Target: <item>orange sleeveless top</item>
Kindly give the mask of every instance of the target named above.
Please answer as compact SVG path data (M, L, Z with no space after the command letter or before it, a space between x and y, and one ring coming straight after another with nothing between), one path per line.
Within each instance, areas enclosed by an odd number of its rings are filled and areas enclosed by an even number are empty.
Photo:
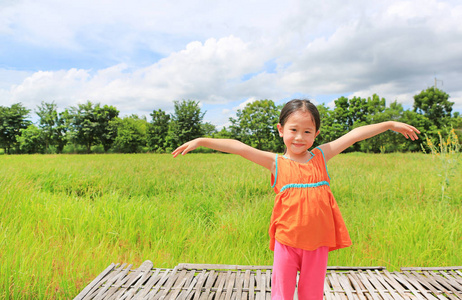
M323 152L320 148L316 148L311 152L312 156L306 163L299 163L283 156L276 155L276 167L275 174L271 178L272 186L277 194L272 214L269 232L270 238L270 249L274 251L275 240L285 245L311 251L326 245L330 251L350 246L351 242L349 235L338 206L330 189L330 178L327 170Z

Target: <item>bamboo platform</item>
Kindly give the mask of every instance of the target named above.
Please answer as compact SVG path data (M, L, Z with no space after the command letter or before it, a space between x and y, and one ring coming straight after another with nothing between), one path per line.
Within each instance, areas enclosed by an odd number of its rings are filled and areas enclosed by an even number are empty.
M127 300L132 299L213 299L220 300L243 299L262 300L271 299L271 266L208 265L188 264L181 264L172 269L154 268L152 262L146 261L138 268L133 270L132 265L111 264L74 298L78 300L101 299ZM324 299L330 300L343 299L371 299L375 300L384 299L462 299L462 267L408 268L402 268L400 272L389 272L383 267L328 267L324 290Z

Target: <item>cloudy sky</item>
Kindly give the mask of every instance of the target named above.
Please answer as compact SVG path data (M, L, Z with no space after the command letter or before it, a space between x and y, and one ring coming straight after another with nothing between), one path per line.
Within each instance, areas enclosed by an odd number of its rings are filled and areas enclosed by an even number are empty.
M19 102L33 111L42 101L57 103L59 111L87 101L117 106L121 116L132 114L147 115L158 108L173 113L173 100L198 100L206 114L204 119L218 126L226 125L237 109L254 99L273 99L278 105L296 97L310 98L316 103L331 105L338 96L357 96L368 97L375 93L391 102L396 100L408 108L412 107L414 95L436 83L438 87L448 93L456 111L462 111L462 2L458 0L373 1L369 0L278 0L232 0L177 0L173 1L141 0L124 1L118 0L0 0L0 105L7 106Z

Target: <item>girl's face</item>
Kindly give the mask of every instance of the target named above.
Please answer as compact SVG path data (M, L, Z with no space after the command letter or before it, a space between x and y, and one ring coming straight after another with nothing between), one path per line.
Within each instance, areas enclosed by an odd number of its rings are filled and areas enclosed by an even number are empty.
M309 155L308 150L313 144L316 137L320 132L316 130L316 126L310 113L306 111L296 111L290 115L284 125L278 124L277 127L280 135L283 139L284 143L287 148L286 154L289 158L302 161Z

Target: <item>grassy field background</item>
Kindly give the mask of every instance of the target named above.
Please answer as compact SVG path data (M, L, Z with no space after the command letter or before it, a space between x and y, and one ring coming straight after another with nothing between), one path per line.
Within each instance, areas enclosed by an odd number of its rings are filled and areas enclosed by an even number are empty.
M148 154L126 155L62 155L0 156L0 298L13 299L71 299L112 262L130 263L137 267L145 260L152 260L155 267L173 267L181 262L266 265L272 265L272 253L268 248L268 228L274 196L268 171L237 156L222 154L192 154L174 159L169 155ZM435 155L413 154L365 154L353 153L340 155L330 161L328 167L332 181L331 186L353 239L353 247L330 252L329 265L356 266L384 265L391 271L410 266L441 266L462 265L462 164L443 162ZM442 170L450 168L450 174ZM446 191L442 197L442 186Z

